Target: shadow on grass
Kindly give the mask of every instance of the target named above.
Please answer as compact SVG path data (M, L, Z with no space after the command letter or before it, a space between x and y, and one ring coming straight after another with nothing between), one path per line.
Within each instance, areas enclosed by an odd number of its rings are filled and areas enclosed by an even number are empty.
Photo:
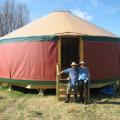
M36 111L35 114L39 116L42 116L43 113L39 112Z
M24 93L25 94L37 94L39 92L37 90L33 89L29 89L22 87L16 86L12 86L12 90L13 90Z
M90 104L95 104L93 103L98 104L106 104L111 105L109 104L114 105L120 105L120 97L115 98L117 97L115 97L111 94L104 94L99 92L99 89L93 89L89 92L91 92ZM119 100L119 101L118 102L118 100Z
M116 105L120 105L120 101L117 100L120 100L120 97L117 98L110 95L100 94L96 94L98 95L92 95L91 100L90 100L92 105L92 103L101 104L107 104Z
M22 87L16 86L12 86L12 88L13 90L21 92L25 94L39 94L39 90L35 89L29 89ZM43 91L43 93L45 96L52 95L56 95L56 90L54 89L47 89Z
M30 111L31 115L35 117L42 117L43 115L43 113L38 111Z
M116 105L120 105L120 102L114 101L104 100L106 101L98 102L95 103L99 104L107 104ZM116 97L116 99L117 99L117 98Z

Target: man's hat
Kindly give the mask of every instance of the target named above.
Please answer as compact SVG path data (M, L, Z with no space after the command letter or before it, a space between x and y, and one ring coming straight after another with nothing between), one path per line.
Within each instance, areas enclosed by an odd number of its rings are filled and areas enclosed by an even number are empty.
M87 64L83 61L82 61L78 64L82 65L80 64L85 64L83 65Z
M72 62L71 65L72 66L77 66L76 62Z

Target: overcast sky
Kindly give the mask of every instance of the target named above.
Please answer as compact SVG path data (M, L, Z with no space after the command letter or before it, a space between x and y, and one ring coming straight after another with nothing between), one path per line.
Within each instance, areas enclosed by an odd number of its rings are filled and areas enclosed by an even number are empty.
M26 4L30 12L30 16L32 20L34 20L51 12L57 10L69 10L78 16L91 22L99 26L120 36L120 0L16 0L17 2L24 3ZM2 1L4 0L0 0Z

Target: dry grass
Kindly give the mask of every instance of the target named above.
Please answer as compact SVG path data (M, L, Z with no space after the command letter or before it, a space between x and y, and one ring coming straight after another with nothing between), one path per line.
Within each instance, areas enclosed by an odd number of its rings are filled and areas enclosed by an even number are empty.
M55 97L56 96L42 96L35 94L24 94L20 92L12 91L13 92L8 92L5 90L0 90L0 120L117 120L119 119L120 111L120 98L113 99L111 98L107 99L103 99L99 101L95 101L94 103L88 105L76 104L72 103L66 104L62 101L57 101Z

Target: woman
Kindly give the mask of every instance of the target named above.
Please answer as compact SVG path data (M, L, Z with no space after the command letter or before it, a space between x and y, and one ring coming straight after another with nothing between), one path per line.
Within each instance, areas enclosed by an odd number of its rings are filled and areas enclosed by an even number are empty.
M88 68L86 67L86 63L83 61L81 61L80 64L79 72L78 83L78 89L80 96L80 103L81 101L83 105L84 103L87 104L88 102L88 90L90 79L90 74Z

